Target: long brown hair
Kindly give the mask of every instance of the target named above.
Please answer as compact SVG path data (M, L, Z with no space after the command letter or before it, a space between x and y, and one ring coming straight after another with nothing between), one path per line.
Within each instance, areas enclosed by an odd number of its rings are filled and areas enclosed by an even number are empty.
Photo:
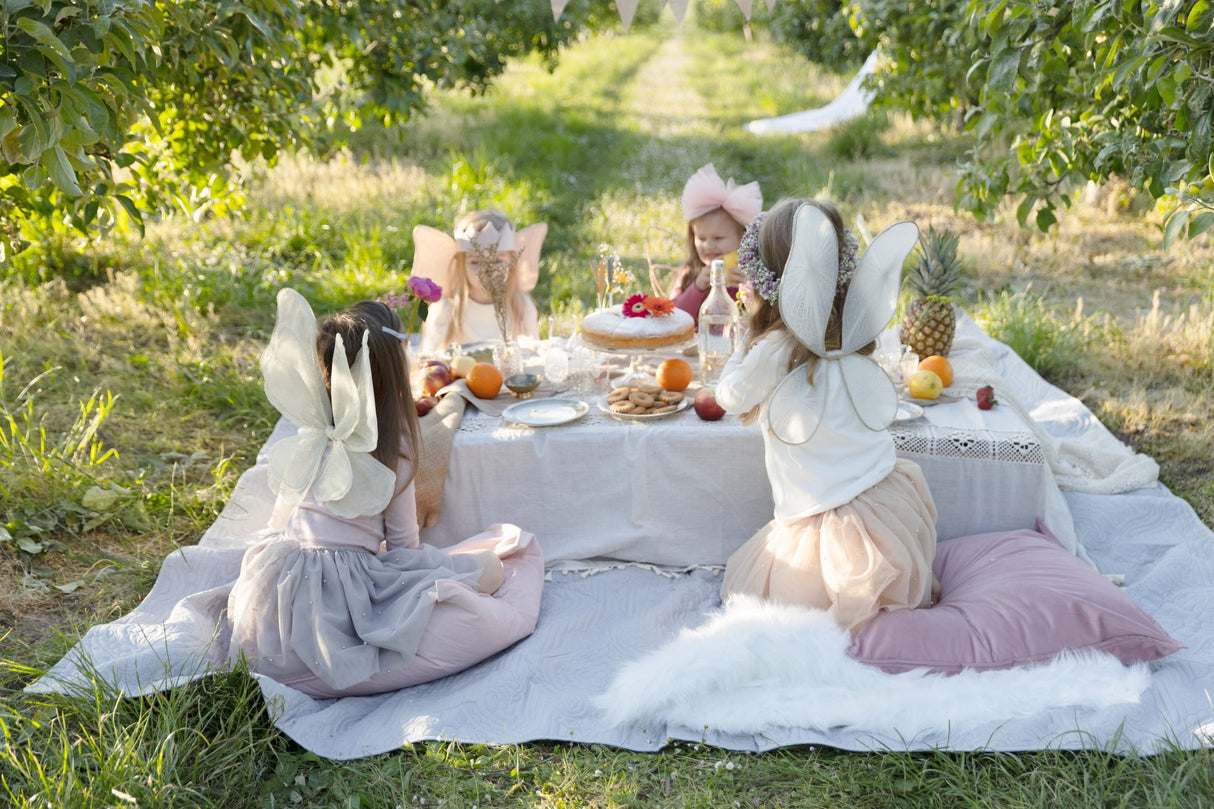
M791 250L794 220L799 206L812 205L824 214L835 230L841 261L845 229L841 212L831 202L794 198L780 201L766 214L759 232L759 255L764 264L770 268L777 278L781 277ZM750 322L751 332L750 347L772 332L786 328L779 307L779 300L769 303L756 294ZM842 312L847 292L834 298L825 336L825 345L828 350L841 348L842 328ZM806 347L798 343L790 356L788 371L804 363L807 367L807 377L811 383L818 358ZM857 352L863 354L871 354L877 346L875 340Z
M352 366L362 345L363 332L369 333L368 346L377 417L378 443L372 455L395 472L398 457L403 454L416 464L419 457L419 427L416 409L409 382L409 372L404 347L398 338L383 331L384 326L400 333L402 325L396 313L384 303L369 300L360 302L342 311L324 318L318 326L317 349L321 358L325 385L329 389L336 334L342 336L348 363Z

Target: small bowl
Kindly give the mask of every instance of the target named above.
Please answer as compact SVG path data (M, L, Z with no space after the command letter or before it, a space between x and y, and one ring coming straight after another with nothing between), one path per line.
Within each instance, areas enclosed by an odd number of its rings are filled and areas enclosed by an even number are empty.
M514 375L504 380L505 386L518 398L522 399L529 398L534 390L539 386L540 380L539 376L535 374L522 373Z

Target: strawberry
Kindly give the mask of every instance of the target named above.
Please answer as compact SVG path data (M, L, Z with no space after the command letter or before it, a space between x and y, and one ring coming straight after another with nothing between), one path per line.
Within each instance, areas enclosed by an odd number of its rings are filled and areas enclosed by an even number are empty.
M993 389L989 384L977 390L976 395L977 405L980 410L989 410L998 402L994 395Z

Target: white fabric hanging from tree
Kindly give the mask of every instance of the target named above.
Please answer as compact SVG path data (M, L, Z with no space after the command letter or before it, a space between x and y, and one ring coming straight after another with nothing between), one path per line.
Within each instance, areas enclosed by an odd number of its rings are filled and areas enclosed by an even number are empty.
M866 77L873 72L878 54L875 50L870 54L857 74L837 97L822 107L777 117L754 120L745 125L746 129L754 134L763 135L818 131L860 116L868 109L873 93L862 86Z

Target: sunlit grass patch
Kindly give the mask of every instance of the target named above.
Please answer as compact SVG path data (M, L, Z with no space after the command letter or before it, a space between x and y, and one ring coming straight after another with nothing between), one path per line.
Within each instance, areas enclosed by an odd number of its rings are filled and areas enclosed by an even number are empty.
M1062 317L1048 307L1042 299L1028 291L1015 293L1001 293L980 302L974 310L974 317L988 334L1008 345L1039 374L1047 379L1056 378L1064 369L1079 362L1083 351L1090 342L1093 325L1078 314L1070 318Z

